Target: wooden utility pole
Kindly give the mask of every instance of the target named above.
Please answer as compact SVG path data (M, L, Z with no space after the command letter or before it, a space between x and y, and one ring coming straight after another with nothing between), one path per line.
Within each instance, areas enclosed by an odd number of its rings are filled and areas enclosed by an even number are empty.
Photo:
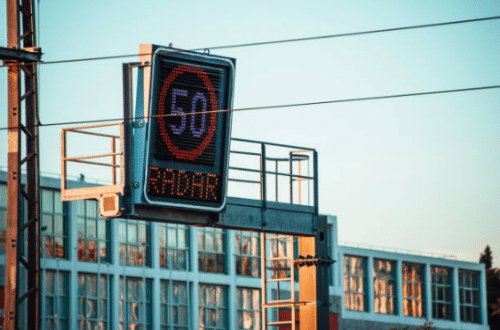
M6 253L4 329L14 329L25 327L29 329L39 329L39 286L40 282L39 261L39 223L40 215L39 192L39 169L37 91L37 62L40 58L40 50L36 48L34 0L7 0L7 48L0 48L0 58L8 68L8 140L7 227ZM25 313L27 323L19 324L19 305L25 300L27 301ZM21 169L25 165L26 180L24 188L21 184ZM24 88L21 88L21 75L24 75ZM26 142L25 149L21 148L23 136ZM25 111L23 120L23 102ZM24 206L26 213L22 212Z

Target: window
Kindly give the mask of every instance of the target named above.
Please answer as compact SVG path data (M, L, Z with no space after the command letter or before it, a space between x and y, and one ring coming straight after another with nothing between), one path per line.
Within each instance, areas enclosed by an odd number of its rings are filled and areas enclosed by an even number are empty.
M66 203L62 204L60 192L49 190L41 190L41 197L42 203L41 207L42 217L42 240L43 244L42 251L44 257L51 258L62 258L66 257L65 249L66 243L66 211L65 209Z
M97 201L89 200L81 200L77 202L77 208L78 254L78 260L94 262L108 262L109 228L109 220L101 218L97 211Z
M257 330L261 328L261 289L245 288L237 288L237 295L238 329L253 329Z
M366 257L348 256L344 256L344 299L345 309L355 311L366 311Z
M120 220L119 225L120 255L120 264L124 265L143 266L149 266L149 260L150 238L149 232L150 228L149 223L142 221Z
M215 285L203 284L199 284L199 330L206 329L215 330L224 329L228 329L227 297L227 287Z
M42 311L43 319L42 328L47 329L64 330L69 328L68 319L69 298L68 300L69 287L68 272L61 272L50 270L46 270L44 277L44 289L42 292L43 300Z
M198 245L199 255L198 259L199 271L221 273L225 273L225 229L204 227L202 228L198 228Z
M151 302L152 280L148 279L124 277L120 277L120 316L119 320L120 324L120 329L152 329L152 306Z
M260 275L260 233L256 232L242 231L235 231L235 252L236 274L244 276L259 277Z
M408 263L403 263L402 271L403 281L403 312L405 316L424 317L424 301L423 294L424 296L423 271L423 265Z
M431 267L432 289L432 304L433 318L437 319L441 319L452 320L452 297L451 272L453 271L449 268L433 266Z
M188 314L188 295L187 284L184 282L173 282L162 280L160 283L161 294L160 307L160 323L161 329L169 330L173 329L177 330L188 329L188 321L190 318Z
M395 262L393 261L378 259L374 259L373 275L374 279L374 309L375 313L388 314L395 314L395 280L396 276L395 271Z
M459 270L459 281L460 303L460 318L462 322L478 323L480 322L479 315L479 281L478 283L479 274L478 272L465 270Z
M110 311L108 286L108 277L104 275L90 274L82 273L78 275L78 298L79 302L78 323L79 329L107 329L108 327Z
M7 217L6 211L7 205L7 186L4 184L0 184L0 254L5 254L6 244Z
M189 227L185 225L169 224L159 224L160 267L175 270L188 270L188 263L189 239L188 235L189 231Z

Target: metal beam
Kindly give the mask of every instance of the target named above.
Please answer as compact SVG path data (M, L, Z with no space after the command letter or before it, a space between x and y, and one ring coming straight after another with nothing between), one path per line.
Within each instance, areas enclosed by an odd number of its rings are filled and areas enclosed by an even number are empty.
M4 47L0 47L0 59L6 62L12 61L19 62L36 62L40 61L41 53L39 48L23 49L8 48Z

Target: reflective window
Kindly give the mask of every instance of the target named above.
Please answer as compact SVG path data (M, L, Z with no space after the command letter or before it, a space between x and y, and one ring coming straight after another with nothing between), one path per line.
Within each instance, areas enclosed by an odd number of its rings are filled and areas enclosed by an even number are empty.
M69 274L66 272L60 272L51 270L47 270L44 275L44 289L42 292L42 310L43 319L42 328L44 329L65 330L69 328L68 320L69 300L68 296L69 290L69 279L68 281Z
M152 280L140 278L120 277L120 315L119 319L120 325L120 329L152 329L152 306L151 302Z
M94 262L107 262L109 257L108 253L109 239L109 219L101 218L98 212L98 202L93 200L79 200L77 203L77 216L78 252L78 260Z
M405 316L424 317L424 291L423 272L424 266L419 264L403 263L402 269L403 283L403 312Z
M261 328L261 290L252 288L237 288L237 301L238 323L238 329L253 329L257 330Z
M244 276L259 277L260 275L260 233L256 232L242 231L235 231L235 252L236 274Z
M226 273L225 263L226 265L225 245L225 229L204 227L202 228L198 228L198 263L199 271L221 273Z
M0 184L0 254L5 254L6 242L7 217L6 211L7 205L7 186L4 184Z
M228 329L227 292L227 287L218 285L200 284L199 287L199 330L206 329L214 330L217 329Z
M119 224L120 260L120 264L124 265L143 266L149 266L150 236L150 226L148 222L131 220L120 220Z
M378 259L374 259L373 271L374 283L374 309L375 313L388 314L395 314L395 309L396 285L395 281L396 275L395 262L393 261Z
M269 246L269 254L270 260L267 261L266 267L270 267L271 271L271 279L284 279L286 278L291 279L293 275L295 280L298 280L298 270L292 273L294 269L291 260L298 257L298 238L296 237L285 235L277 235L271 234L266 236Z
M108 327L110 311L109 300L109 288L108 277L105 275L89 274L80 273L78 276L78 329L107 329Z
M479 313L479 283L478 281L479 277L479 273L474 271L463 270L459 270L459 282L460 304L460 318L462 322L478 323L480 322Z
M188 270L189 253L189 226L173 224L159 224L160 267L175 270Z
M365 257L349 256L344 256L344 304L346 310L359 311L366 311L366 266L367 260Z
M431 266L432 292L432 304L433 318L437 319L441 319L452 320L452 290L451 277L452 269L444 267Z
M190 317L188 313L188 293L187 284L184 282L171 282L163 279L160 283L161 294L160 301L160 323L161 329L168 330L173 329L177 330L188 329L188 321Z
M65 249L66 243L66 235L67 231L66 226L66 203L62 203L60 192L49 190L41 190L41 202L42 222L41 226L42 244L42 256L49 258L62 258L66 257Z

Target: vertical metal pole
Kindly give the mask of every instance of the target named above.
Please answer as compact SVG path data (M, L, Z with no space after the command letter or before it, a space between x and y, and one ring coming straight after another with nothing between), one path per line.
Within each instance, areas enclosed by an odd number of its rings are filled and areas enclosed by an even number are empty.
M266 260L267 253L266 248L266 236L265 232L261 232L260 236L261 246L261 305L262 329L265 330L267 329L267 307L266 309L267 301L267 283Z
M39 201L39 167L37 97L37 82L36 61L24 64L19 59L11 62L8 75L8 123L9 127L8 136L8 187L6 269L5 308L6 317L4 323L6 329L15 329L24 325L18 324L19 316L19 304L27 298L26 325L27 329L38 329L39 325L39 225L40 214ZM35 31L35 24L33 0L27 0L20 3L16 0L7 0L7 25L8 47L12 49L19 49L21 39L24 49L32 50L36 46ZM27 291L19 298L19 261L26 269ZM26 163L26 188L23 192L20 183L20 166ZM20 199L21 194L26 201L27 222L23 218ZM24 250L19 250L22 234L27 229L27 241ZM21 149L21 132L25 133L26 141L26 148L24 158ZM20 68L24 73L24 95L21 96L20 79ZM24 126L21 120L21 102L25 102L25 121ZM27 252L27 261L22 257L21 252ZM21 26L22 35L19 34Z
M17 253L18 237L18 219L21 213L20 208L19 194L20 188L20 128L19 93L20 89L19 66L13 65L8 67L8 168L7 191L7 229L5 283L5 311L4 325L5 329L15 329L17 324L17 313L16 313L18 290L17 286L18 270L18 257ZM17 1L13 0L7 0L7 24L8 48L18 48L19 41L18 36L19 14Z
M266 166L266 146L263 142L260 146L261 147L260 162L260 186L261 192L260 192L262 200L263 209L267 208L265 207L267 202L267 184L266 171L267 173Z

